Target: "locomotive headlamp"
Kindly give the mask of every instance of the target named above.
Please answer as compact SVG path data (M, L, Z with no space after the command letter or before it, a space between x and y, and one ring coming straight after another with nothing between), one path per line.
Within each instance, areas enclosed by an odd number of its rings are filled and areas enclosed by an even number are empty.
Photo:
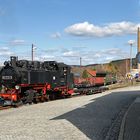
M20 88L19 84L18 86L17 84L15 87L16 90L19 90Z

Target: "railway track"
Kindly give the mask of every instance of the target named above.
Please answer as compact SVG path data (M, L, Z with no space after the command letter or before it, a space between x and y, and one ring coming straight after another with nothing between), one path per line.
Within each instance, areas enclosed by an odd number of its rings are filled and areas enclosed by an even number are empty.
M3 110L8 109L13 107L10 106L4 106L6 107L0 106L0 110Z
M75 93L74 94L73 93L71 97L76 98L74 97L83 96L90 95L103 92L106 90L109 90L107 88L103 88L101 89L92 87L90 88L83 88L77 89ZM16 107L16 108L23 105L24 104L20 104L16 106L8 106L10 105L6 106L2 106L2 103L0 106L0 110L10 109L11 108ZM61 99L63 99L62 97ZM55 100L57 100L56 98Z

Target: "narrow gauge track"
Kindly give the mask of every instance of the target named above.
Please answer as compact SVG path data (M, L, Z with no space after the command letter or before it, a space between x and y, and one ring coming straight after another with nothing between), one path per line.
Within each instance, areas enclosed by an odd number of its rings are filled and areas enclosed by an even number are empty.
M94 94L101 93L109 89L104 88L100 89L100 88L91 87L89 88L85 88L77 89L76 91L72 96L64 98L60 98L52 100L48 100L48 101L52 101L62 99L73 98L81 96L85 96ZM14 107L15 108L16 107L17 108L26 104L21 104L17 106L0 106L0 110L4 110L9 109ZM39 101L41 102L37 102L37 103L46 102L44 101ZM32 103L29 105L33 104L35 103Z
M0 106L0 110L3 110L8 109L13 107L10 106Z

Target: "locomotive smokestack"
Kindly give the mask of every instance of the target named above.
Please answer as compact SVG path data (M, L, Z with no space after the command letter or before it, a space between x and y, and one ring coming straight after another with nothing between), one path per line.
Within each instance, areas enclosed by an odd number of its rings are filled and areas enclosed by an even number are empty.
M12 56L10 57L11 61L11 64L13 67L16 66L16 62L18 58L14 56Z

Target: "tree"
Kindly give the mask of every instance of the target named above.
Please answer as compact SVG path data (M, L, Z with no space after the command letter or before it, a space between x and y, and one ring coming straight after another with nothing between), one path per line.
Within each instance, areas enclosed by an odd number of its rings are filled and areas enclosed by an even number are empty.
M82 76L82 78L88 78L88 75L86 70L84 70Z
M94 67L91 69L94 71L96 71L96 68Z

